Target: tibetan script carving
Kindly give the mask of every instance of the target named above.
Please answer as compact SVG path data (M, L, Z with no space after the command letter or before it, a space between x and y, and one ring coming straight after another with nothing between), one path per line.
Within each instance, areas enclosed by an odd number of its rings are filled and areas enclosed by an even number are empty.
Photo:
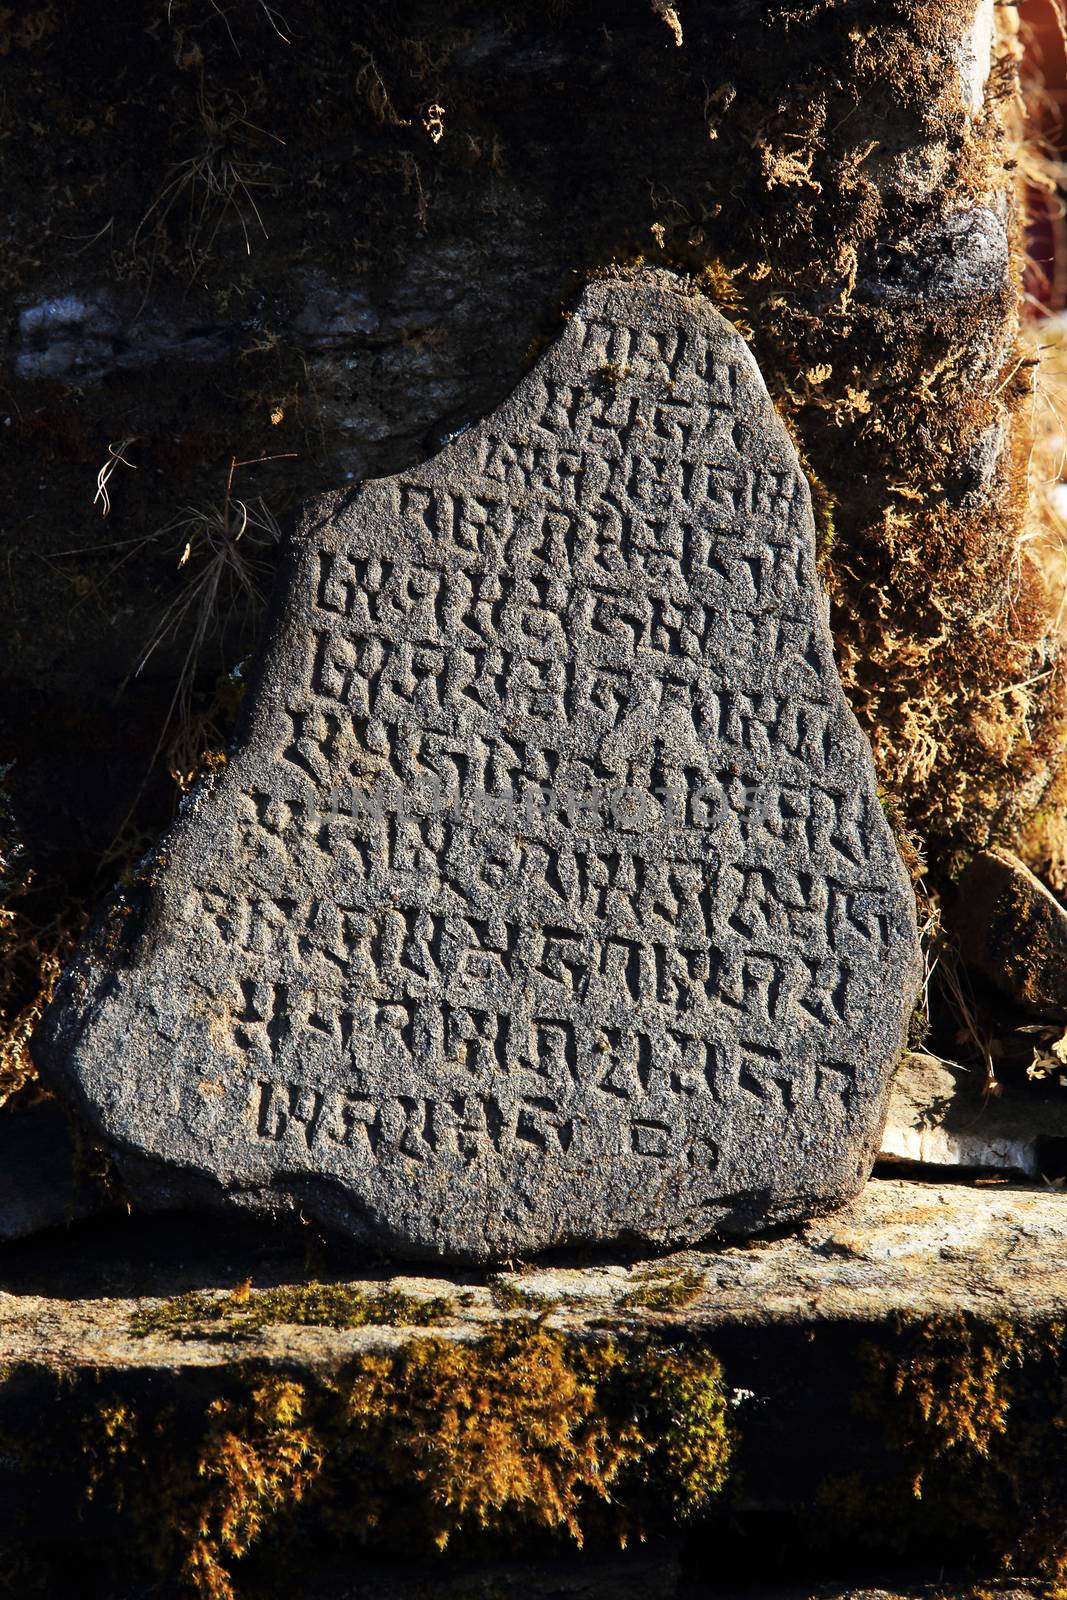
M578 1240L682 1242L801 1217L850 1197L866 1177L881 1130L888 1081L918 982L913 897L879 804L870 754L840 691L817 577L808 489L746 345L713 309L662 276L588 287L559 340L502 407L420 468L318 501L295 536L244 722L226 770L193 798L142 884L111 905L66 974L37 1044L43 1066L111 1145L134 1191L151 1205L227 1199L268 1211L291 1205L401 1254L490 1260Z

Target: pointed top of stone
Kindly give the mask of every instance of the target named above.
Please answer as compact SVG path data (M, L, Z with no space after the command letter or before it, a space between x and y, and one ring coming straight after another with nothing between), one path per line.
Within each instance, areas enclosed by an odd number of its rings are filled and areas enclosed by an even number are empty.
M133 1193L146 1205L229 1202L269 1213L292 1207L400 1255L497 1260L574 1242L682 1243L801 1218L851 1197L868 1175L919 974L913 896L878 800L870 753L840 691L817 575L808 489L748 347L716 310L664 274L590 283L556 341L501 407L420 467L313 503L291 544L246 713L226 770L196 793L137 890L115 897L65 974L36 1046L43 1068L111 1146Z

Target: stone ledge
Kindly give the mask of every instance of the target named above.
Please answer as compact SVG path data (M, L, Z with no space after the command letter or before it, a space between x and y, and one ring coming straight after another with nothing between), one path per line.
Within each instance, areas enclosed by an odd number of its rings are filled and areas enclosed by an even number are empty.
M103 1219L0 1253L0 1363L43 1364L60 1368L212 1368L242 1359L325 1370L367 1350L387 1351L421 1335L470 1341L506 1317L536 1314L551 1328L577 1335L607 1329L618 1334L851 1323L969 1313L989 1319L1046 1320L1067 1312L1067 1194L1024 1186L943 1184L876 1177L852 1206L783 1237L715 1250L693 1250L623 1263L594 1260L542 1263L492 1275L395 1271L381 1264L327 1275L381 1319L353 1329L277 1322L242 1330L240 1313L204 1322L190 1317L167 1332L134 1330L152 1324L174 1296L197 1291L209 1302L227 1302L234 1287L251 1276L255 1292L308 1282L306 1258L298 1243L211 1227L189 1230L189 1219ZM373 1309L384 1296L401 1305L400 1325Z
M495 1274L397 1272L389 1263L331 1259L332 1241L186 1215L102 1216L0 1249L0 1510L13 1562L50 1563L64 1579L105 1555L122 1578L213 1563L247 1600L284 1555L317 1594L302 1551L362 1572L365 1556L421 1561L446 1542L459 1560L491 1561L516 1550L528 1564L585 1536L592 1553L648 1536L674 1545L690 1573L713 1559L720 1587L802 1583L805 1572L884 1575L903 1559L912 1573L1011 1570L1027 1576L1067 1571L1063 1322L1067 1307L1067 1197L1052 1188L874 1179L852 1207L776 1240L651 1258L538 1262ZM447 1565L428 1575L428 1593L447 1594ZM422 1596L420 1584L349 1592ZM251 1554L226 1530L257 1530ZM573 1592L599 1594L592 1569Z

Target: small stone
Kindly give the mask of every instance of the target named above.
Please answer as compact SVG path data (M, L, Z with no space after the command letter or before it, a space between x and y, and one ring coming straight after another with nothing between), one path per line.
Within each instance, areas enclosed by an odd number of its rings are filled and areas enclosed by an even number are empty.
M61 380L82 383L97 382L118 372L140 372L162 363L218 361L238 336L238 328L204 324L181 305L155 303L147 310L139 294L121 293L110 286L49 298L24 308L19 316L15 372L25 380Z
M977 117L984 103L986 88L992 67L993 48L996 37L996 24L994 0L977 0L971 25L954 51L958 66L962 101L969 115Z
M315 503L294 540L244 722L225 771L196 794L139 887L113 902L65 975L36 1045L42 1067L114 1149L127 1189L149 1206L228 1201L269 1214L290 1207L399 1255L504 1260L567 1243L683 1243L807 1217L851 1198L869 1174L919 973L913 894L879 802L870 752L842 695L817 578L809 490L749 350L728 322L667 274L588 286L559 340L500 409L421 467Z
M1004 460L1007 437L1003 424L998 422L985 429L960 456L954 467L945 473L945 492L951 503L974 510L988 499L998 482L998 469Z
M1021 860L1004 848L997 848L977 854L960 878L956 899L945 921L957 939L965 965L989 979L1006 996L1035 1016L1059 1021L1067 1019L1067 910Z
M1005 1171L1031 1178L1062 1176L1067 1168L1067 1096L1059 1089L1041 1089L1029 1084L1004 1084L999 1094L984 1094L982 1074L965 1070L919 1052L906 1056L894 1080L881 1148L881 1158L932 1167L952 1167L969 1171Z

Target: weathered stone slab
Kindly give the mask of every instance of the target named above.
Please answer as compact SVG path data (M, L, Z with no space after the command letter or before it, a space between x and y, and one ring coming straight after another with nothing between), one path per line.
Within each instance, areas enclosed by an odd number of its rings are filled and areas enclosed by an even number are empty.
M260 669L227 770L195 797L135 893L117 898L66 974L37 1044L40 1063L114 1147L132 1191L154 1206L224 1199L269 1211L289 1205L402 1254L487 1259L583 1241L685 1242L802 1217L848 1199L868 1175L918 978L913 896L878 801L870 754L840 692L817 575L808 488L749 351L729 323L667 276L589 286L561 337L500 409L420 468L316 502L294 541Z
M695 1335L730 1330L747 1339L755 1330L885 1324L961 1313L994 1320L1056 1320L1067 1314L1067 1195L1044 1186L920 1182L874 1177L845 1209L768 1240L680 1252L626 1262L574 1256L488 1274L429 1265L414 1272L337 1265L326 1275L342 1302L367 1309L366 1319L334 1327L327 1309L319 1320L250 1317L260 1296L307 1283L307 1257L302 1238L276 1230L250 1237L246 1219L220 1220L213 1229L190 1230L185 1218L154 1218L110 1228L102 1221L55 1232L34 1247L8 1245L0 1255L0 1360L10 1368L36 1362L63 1371L140 1367L147 1371L221 1367L238 1360L330 1372L362 1353L392 1353L414 1338L476 1341L503 1318L544 1317L547 1328L583 1338L607 1326L643 1339L664 1326ZM251 1278L252 1302L233 1297L233 1289Z
M1067 1166L1067 1098L1060 1089L1016 1080L999 1085L999 1094L984 1094L982 1072L951 1065L923 1053L912 1053L904 1059L894 1079L879 1158L938 1168L951 1167L973 1171L998 1170L1036 1179L1062 1177Z

